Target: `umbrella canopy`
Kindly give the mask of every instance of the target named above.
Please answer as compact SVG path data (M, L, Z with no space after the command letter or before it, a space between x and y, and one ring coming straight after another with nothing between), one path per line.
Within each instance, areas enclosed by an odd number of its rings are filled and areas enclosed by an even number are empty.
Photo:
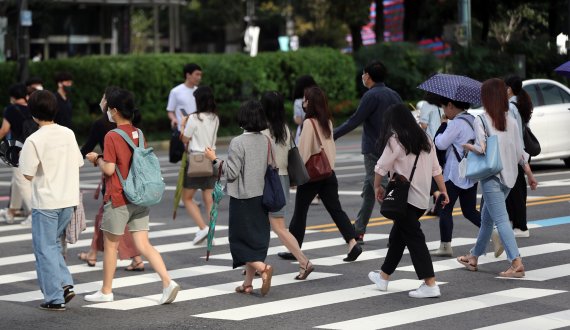
M465 76L446 74L436 74L418 86L418 88L447 98L452 100L474 104L481 104L481 82L478 81Z
M179 204L181 197L183 189L183 184L184 178L186 174L185 172L187 160L187 154L185 151L182 156L181 162L181 166L179 170L178 179L175 192L174 198L174 202L173 207L174 207L173 214L173 220L175 220L179 206Z
M224 195L223 188L220 181L220 172L218 178L215 184L214 188L212 192L213 203L210 212L210 216L209 229L207 237L207 248L206 261L208 261L212 248L215 231L215 227L218 216L218 207L219 203ZM219 173L221 170L221 164L220 167Z
M565 63L556 68L554 71L559 74L570 78L570 61L569 61Z

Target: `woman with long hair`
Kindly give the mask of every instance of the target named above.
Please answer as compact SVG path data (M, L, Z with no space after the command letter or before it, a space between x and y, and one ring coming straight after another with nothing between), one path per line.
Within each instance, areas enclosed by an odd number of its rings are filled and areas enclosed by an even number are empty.
M492 78L483 83L481 89L481 98L485 112L475 120L476 144L465 144L463 148L481 155L486 149L486 136L496 135L498 139L499 150L503 169L498 173L481 180L481 188L485 202L481 211L481 225L475 246L471 250L469 254L457 258L458 262L462 264L471 271L477 271L478 257L486 253L486 249L492 234L495 225L511 266L505 271L498 274L502 277L524 277L525 273L524 267L507 213L505 200L516 181L518 171L517 164L522 165L532 191L536 189L538 183L535 179L528 163L528 154L524 151L519 129L515 119L507 114L509 107L506 84L500 79Z
M303 105L305 112L305 118L298 145L300 154L306 164L311 156L320 152L322 147L329 161L331 169L333 169L332 175L319 181L311 181L298 187L296 196L294 213L288 229L301 247L303 242L306 228L307 213L312 200L318 194L323 202L324 206L332 218L348 245L348 254L344 261L355 261L362 252L362 248L357 244L355 231L348 217L341 207L338 194L338 182L334 170L336 154L336 149L332 134L332 123L326 95L319 87L314 86L306 89L304 94ZM318 144L317 133L320 138L322 144Z
M288 162L288 152L291 147L291 133L286 124L285 118L284 101L282 95L275 91L270 91L262 94L261 101L268 123L269 128L261 132L271 138L275 146L273 153L279 172L279 176L288 205L290 198L290 184L287 170ZM282 209L276 212L269 213L269 218L272 230L276 233L283 244L294 256L299 263L300 267L299 273L294 279L304 280L315 268L301 250L294 236L289 232L285 226L285 221L287 206L286 204Z
M238 123L245 132L231 140L228 150L228 157L225 162L217 158L213 149L206 148L205 156L212 161L216 172L221 168L222 173L228 181L227 186L227 192L230 197L229 208L229 242L234 268L245 266L246 274L242 285L235 288L236 293L249 294L253 292L252 282L256 272L260 274L262 280L261 295L264 296L270 291L273 267L265 262L269 246L270 236L270 226L267 211L262 203L265 173L268 165L268 154L269 148L276 149L271 140L260 133L267 128L267 121L261 103L251 99L241 105L238 115Z
M410 184L407 202L406 215L400 218L392 219L394 223L389 235L389 247L380 272L371 271L368 275L369 279L376 284L379 290L386 292L390 277L397 267L407 246L418 278L425 281L418 289L409 292L409 297L418 298L438 297L442 294L436 282L432 263L419 220L428 206L432 176L435 181L442 197L441 205L446 205L449 201L440 166L437 159L434 145L422 128L417 125L411 111L403 104L397 104L390 107L384 115L383 127L381 131L386 133L378 139L381 155L375 168L375 189L376 199L381 203L384 199L384 189L381 184L383 177L391 173L398 173L408 178L415 167L415 172Z
M527 193L526 182L524 176L524 170L522 166L518 166L518 172L515 184L512 188L506 200L507 211L510 219L513 225L513 230L516 237L530 237L530 232L527 226L527 220L526 207ZM529 95L522 87L522 80L519 76L511 75L504 79L507 89L507 95L509 98L509 114L514 116L520 118L519 127L521 138L523 132L524 126L527 126L531 118L533 110L533 105Z
M217 132L219 125L219 119L216 113L216 105L213 93L211 88L207 86L201 86L196 89L193 94L195 98L197 111L184 118L182 140L187 147L188 153L203 153L207 147L215 150ZM187 174L184 178L182 199L189 215L194 221L199 228L192 243L197 244L203 241L207 236L209 228L205 223L199 207L193 199L195 194L198 189L202 190L202 198L208 215L213 203L212 193L217 176L197 177L188 177ZM187 165L184 172L186 173L189 165Z
M117 258L117 246L126 226L132 234L136 249L147 259L154 270L159 276L162 282L163 294L158 304L167 304L173 302L180 288L178 284L169 277L166 267L160 254L151 244L148 237L149 225L149 207L137 205L130 203L124 192L116 170L118 169L124 178L128 177L133 152L128 143L117 132L111 131L105 135L103 156L91 151L86 155L87 159L100 169L105 176L105 182L106 190L104 198L105 205L101 228L104 234L103 283L101 289L90 295L84 297L85 301L98 302L106 302L113 301L112 284L116 268ZM107 102L107 114L109 121L117 123L117 128L125 132L132 140L134 144L138 145L142 132L132 124L141 113L135 108L133 94L126 90L118 89L106 94Z

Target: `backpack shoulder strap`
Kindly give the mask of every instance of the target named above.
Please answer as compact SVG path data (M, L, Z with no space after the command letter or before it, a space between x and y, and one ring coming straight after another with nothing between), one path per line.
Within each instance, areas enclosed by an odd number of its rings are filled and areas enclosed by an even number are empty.
M112 131L120 135L134 151L137 147L132 140L127 134L127 133L122 130L118 128L116 128L112 130ZM141 131L139 130L138 129L139 137L139 147L144 146L144 138Z

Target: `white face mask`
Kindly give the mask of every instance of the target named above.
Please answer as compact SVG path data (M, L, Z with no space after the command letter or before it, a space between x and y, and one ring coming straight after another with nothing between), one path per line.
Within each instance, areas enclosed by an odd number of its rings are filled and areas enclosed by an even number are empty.
M41 85L37 85L33 87L37 90L43 90L43 86Z
M364 87L368 88L366 84L366 81L363 77L362 79L362 83Z
M109 108L107 111L107 115L108 119L111 123L115 123L115 121L112 117L110 110Z

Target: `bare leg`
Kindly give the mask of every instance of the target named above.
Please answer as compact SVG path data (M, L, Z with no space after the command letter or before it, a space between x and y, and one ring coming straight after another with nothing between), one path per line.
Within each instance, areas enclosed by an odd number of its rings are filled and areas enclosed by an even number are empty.
M112 291L112 283L116 269L117 257L117 250L119 242L121 235L115 235L109 232L103 231L104 238L103 267L103 285L100 291L104 294L110 294Z
M209 222L209 215L213 204L213 200L212 195L213 189L206 189L202 191L202 197L204 204L206 213L206 217L204 217L208 219Z
M303 253L300 248L298 243L294 236L285 228L284 218L280 217L279 218L273 217L269 217L272 230L278 235L278 237L283 244L295 257L299 263L301 267L306 267L309 260Z
M206 226L203 219L201 214L200 209L197 204L193 201L193 197L197 189L188 189L184 188L182 197L184 202L185 207L189 216L193 219L195 223L200 229L204 229Z
M150 243L148 236L148 231L133 231L132 233L133 239L138 250L149 262L151 266L154 270L160 277L164 288L168 287L170 283L170 278L167 272L166 267L160 254Z

